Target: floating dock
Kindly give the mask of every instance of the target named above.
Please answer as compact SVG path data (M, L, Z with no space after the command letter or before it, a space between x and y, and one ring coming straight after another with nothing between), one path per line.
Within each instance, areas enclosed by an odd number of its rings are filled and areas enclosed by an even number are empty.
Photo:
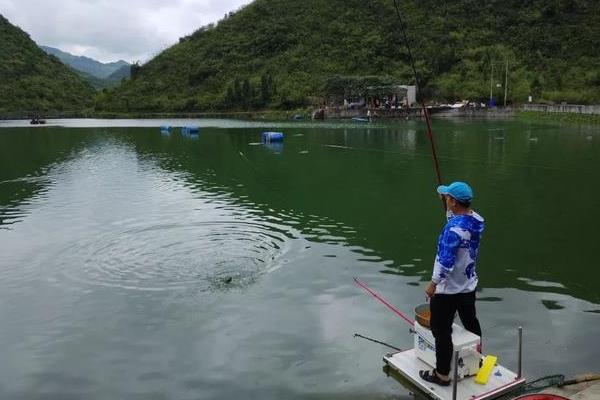
M493 399L512 391L520 387L525 384L525 378L519 378L515 373L500 365L496 365L494 368L487 384L483 385L475 383L475 376L466 377L458 381L456 399L465 400L480 400ZM420 370L432 370L431 366L427 364L417 357L414 349L404 351L395 353L384 356L383 360L387 366L413 384L424 393L433 399L440 400L453 400L453 386L441 386L427 382L420 378L419 373Z

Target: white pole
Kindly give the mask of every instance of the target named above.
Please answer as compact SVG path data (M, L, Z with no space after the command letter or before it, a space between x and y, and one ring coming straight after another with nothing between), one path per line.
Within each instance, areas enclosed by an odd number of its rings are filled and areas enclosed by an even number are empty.
M506 64L505 82L505 84L504 103L504 107L506 107L507 95L507 88L508 70L508 59L507 57Z
M493 61L491 64L491 71L490 88L490 100L489 104L490 108L492 106L493 92Z
M517 378L521 378L522 374L522 339L523 329L520 325L518 328L518 371Z
M459 351L457 350L455 351L454 352L454 356L453 377L452 381L453 385L452 392L452 400L457 400L457 392L458 378L459 356Z

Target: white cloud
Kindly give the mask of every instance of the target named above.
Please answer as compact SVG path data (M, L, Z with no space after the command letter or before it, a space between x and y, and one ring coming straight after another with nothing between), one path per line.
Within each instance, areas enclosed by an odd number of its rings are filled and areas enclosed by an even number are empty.
M31 38L39 44L54 47L79 55L84 55L104 62L122 59L130 62L138 60L144 61L164 49L177 42L180 37L190 34L200 27L219 20L227 13L247 4L251 0L59 0L0 0L0 14L4 15L8 20L30 34Z

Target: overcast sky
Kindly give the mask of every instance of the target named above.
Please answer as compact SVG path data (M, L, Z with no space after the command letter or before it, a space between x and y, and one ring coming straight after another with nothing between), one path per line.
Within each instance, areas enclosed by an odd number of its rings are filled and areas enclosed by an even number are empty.
M4 15L10 22L27 32L36 43L58 48L76 55L84 55L105 62L121 59L130 62L138 60L144 62L162 50L177 42L180 37L190 34L198 28L209 23L219 21L227 12L236 10L252 0L0 0L0 14Z

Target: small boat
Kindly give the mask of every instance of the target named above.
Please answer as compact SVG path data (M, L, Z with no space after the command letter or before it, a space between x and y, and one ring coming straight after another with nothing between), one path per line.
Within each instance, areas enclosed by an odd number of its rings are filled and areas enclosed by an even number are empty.
M362 122L360 123L368 122L366 123L371 122L369 118L367 117L354 117L351 119L355 122Z
M38 117L33 117L30 122L30 124L34 125L41 124L46 124L46 121Z

